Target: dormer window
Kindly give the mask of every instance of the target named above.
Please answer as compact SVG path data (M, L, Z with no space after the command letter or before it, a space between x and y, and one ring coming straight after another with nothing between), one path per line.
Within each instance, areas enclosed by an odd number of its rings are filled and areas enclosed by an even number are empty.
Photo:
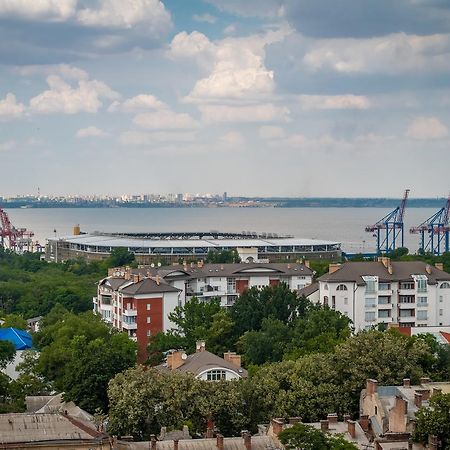
M337 286L336 290L339 291L347 291L347 286L343 285L345 284L341 284Z

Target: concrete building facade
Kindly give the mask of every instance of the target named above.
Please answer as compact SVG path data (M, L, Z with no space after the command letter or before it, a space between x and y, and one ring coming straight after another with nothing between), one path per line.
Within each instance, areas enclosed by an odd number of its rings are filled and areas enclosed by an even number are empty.
M342 264L330 264L329 272L319 278L319 302L348 316L353 322L356 330L369 329L380 324L390 325L397 324L402 327L413 327L442 326L450 325L450 274L444 271L441 265L432 266L424 262L419 261L403 262L394 262L386 258L379 258L378 262L349 262Z

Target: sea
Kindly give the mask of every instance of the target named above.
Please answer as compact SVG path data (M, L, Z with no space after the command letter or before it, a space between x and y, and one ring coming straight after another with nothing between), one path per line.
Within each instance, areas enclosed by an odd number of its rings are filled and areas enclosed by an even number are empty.
M79 224L83 232L103 231L108 232L155 232L178 231L208 231L215 230L233 232L247 231L286 234L301 238L310 238L341 242L343 250L350 253L371 252L375 250L376 240L372 234L364 231L366 225L373 224L390 212L382 208L229 208L46 208L6 209L12 223L16 228L23 227L33 231L35 235L33 239L43 245L48 237L71 235L74 226ZM432 208L410 208L405 211L405 245L413 253L417 251L419 243L419 235L410 235L409 228L423 222L436 211Z

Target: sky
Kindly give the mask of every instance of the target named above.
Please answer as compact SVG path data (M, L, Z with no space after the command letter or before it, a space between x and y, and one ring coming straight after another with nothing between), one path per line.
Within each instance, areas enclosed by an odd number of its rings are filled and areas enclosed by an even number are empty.
M0 196L36 194L39 188L42 195L64 195L156 193L226 193L230 195L271 196L400 197L407 187L415 197L445 197L449 192L450 143L450 2L446 0L0 0Z

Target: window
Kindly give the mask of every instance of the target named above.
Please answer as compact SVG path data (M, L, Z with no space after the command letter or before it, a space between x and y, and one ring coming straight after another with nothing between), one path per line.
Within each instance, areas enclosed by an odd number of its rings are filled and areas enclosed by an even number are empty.
M441 284L440 287L442 289L450 289L450 283L446 282L445 282Z
M227 296L227 305L230 306L234 304L237 299L237 296L235 295L230 295L232 296Z
M344 305L348 305L348 297L344 297Z
M151 323L151 317L149 316L148 315L146 320L148 325L149 324Z
M370 322L375 321L375 312L366 312L365 315L365 320L366 322Z
M439 309L439 316L443 316L443 309Z
M439 296L439 302L442 303L443 301L443 296Z
M365 300L365 307L368 308L374 308L376 305L376 299L373 297L366 297Z
M336 301L335 296L332 296L332 305L331 307L334 311L336 308Z
M417 291L423 293L423 292L427 292L427 285L428 281L426 276L424 275L415 275L414 277L417 284Z
M324 290L328 290L328 284L325 284L324 286Z
M152 334L151 330L147 330L147 335L149 338Z
M428 297L418 297L417 300L417 306L426 307L428 305L427 298Z
M403 289L410 290L414 289L414 282L401 282L400 285L400 289Z
M415 297L412 295L400 295L399 298L399 303L415 303Z
M383 310L379 310L378 313L378 317L381 318L389 318L390 316L391 311L387 309Z
M345 285L341 284L337 286L336 290L339 291L347 291L347 287Z
M207 372L207 380L210 381L217 381L222 380L226 378L226 374L225 370L211 370Z
M390 283L379 283L378 289L381 290L390 290L391 288Z
M327 295L326 297L325 295L324 300L323 302L324 306L328 306L328 300L329 300Z
M417 319L420 320L427 320L427 311L418 311L417 314Z
M378 299L378 304L381 305L390 305L391 303L391 297L389 296L379 296Z
M366 293L375 293L376 291L376 280L371 279L367 279L366 281L365 279L366 285Z
M230 293L235 293L236 291L236 279L234 278L227 278L227 292Z
M151 304L147 304L146 306L146 310L148 311L151 310Z

